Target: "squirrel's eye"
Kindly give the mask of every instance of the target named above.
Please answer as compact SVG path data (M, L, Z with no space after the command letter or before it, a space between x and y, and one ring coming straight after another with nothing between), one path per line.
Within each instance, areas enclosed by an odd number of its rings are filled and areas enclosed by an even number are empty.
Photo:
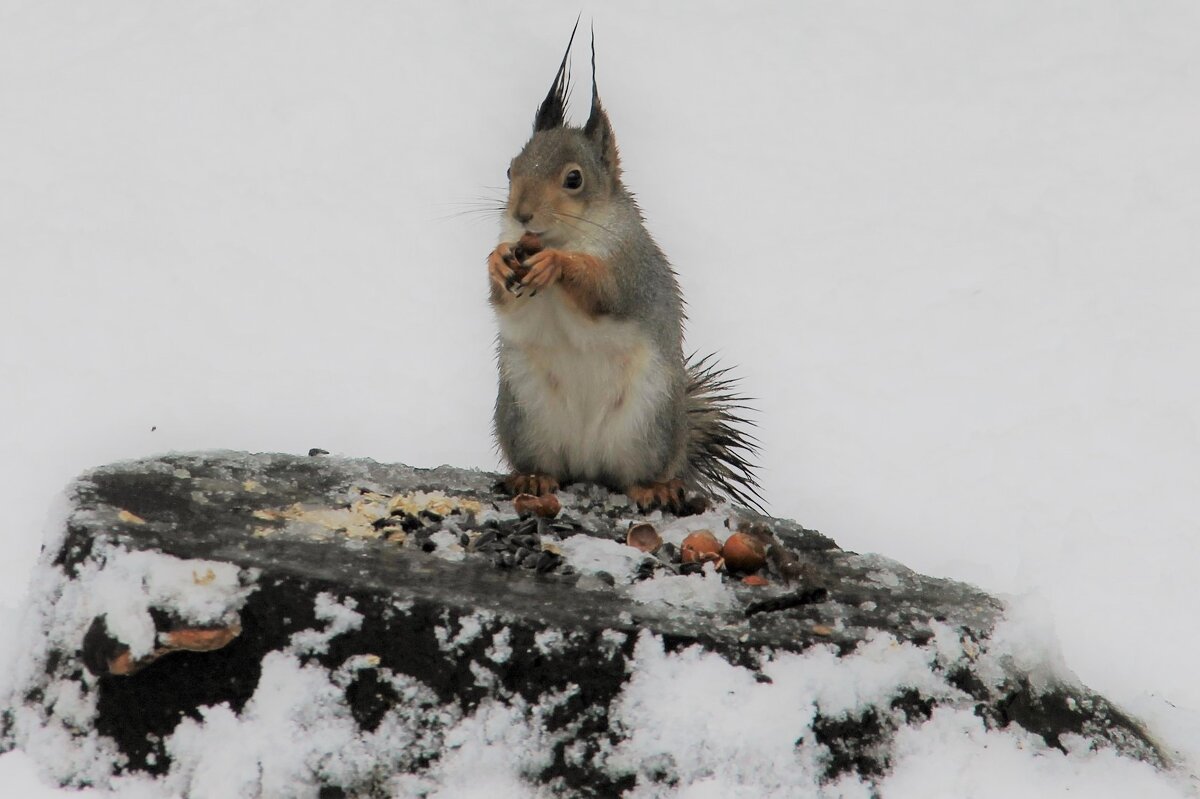
M563 187L572 191L582 188L583 184L583 177L581 171L577 169L572 169L564 175Z
M509 180L511 180L511 167L509 167L506 172L506 175Z

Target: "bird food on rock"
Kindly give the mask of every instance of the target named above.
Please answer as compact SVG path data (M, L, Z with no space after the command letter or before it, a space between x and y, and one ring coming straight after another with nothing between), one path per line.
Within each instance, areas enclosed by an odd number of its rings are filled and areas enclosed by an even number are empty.
M685 537L681 546L681 558L683 563L695 563L707 561L717 561L721 556L721 543L712 532L707 530L700 530L692 533Z
M740 571L753 572L763 567L766 563L766 549L760 539L746 532L734 532L726 541L722 549L722 555L729 566Z
M521 516L535 516L543 518L555 518L561 509L561 505L555 494L547 493L537 496L530 494L519 494L513 498L514 509Z

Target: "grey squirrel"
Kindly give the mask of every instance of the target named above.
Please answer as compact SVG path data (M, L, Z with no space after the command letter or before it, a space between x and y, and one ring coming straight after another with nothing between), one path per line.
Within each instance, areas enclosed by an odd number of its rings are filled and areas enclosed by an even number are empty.
M683 350L684 305L674 270L645 227L641 211L622 181L617 142L596 90L594 34L592 42L592 89L590 114L583 128L567 126L565 116L570 80L567 64L575 29L554 81L536 113L532 136L511 163L501 240L488 258L490 301L497 316L499 385L493 424L500 449L513 471L505 486L513 493L546 494L571 481L591 481L623 492L643 510L659 507L678 513L684 511L688 491L706 498L721 494L761 509L762 498L750 459L758 451L737 411L744 406L725 370L716 367L712 358L685 358Z

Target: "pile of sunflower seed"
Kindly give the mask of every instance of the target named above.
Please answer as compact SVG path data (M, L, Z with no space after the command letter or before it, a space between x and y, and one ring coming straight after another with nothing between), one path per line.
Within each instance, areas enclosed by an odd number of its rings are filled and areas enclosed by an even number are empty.
M483 523L481 534L464 547L467 551L486 554L495 566L502 569L523 568L542 573L556 572L568 576L575 574L575 568L566 563L563 555L555 550L553 541L560 540L563 536L576 534L583 528L577 523L565 521L549 521L536 517L517 520L488 520Z

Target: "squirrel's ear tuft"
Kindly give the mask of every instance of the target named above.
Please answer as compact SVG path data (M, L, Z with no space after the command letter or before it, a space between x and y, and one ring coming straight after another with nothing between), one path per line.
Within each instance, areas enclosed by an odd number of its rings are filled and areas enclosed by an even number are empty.
M589 117L584 127L584 132L598 147L602 161L614 178L619 177L620 172L619 155L613 130L609 119L601 104L598 94L595 72L595 49L593 28L591 46L592 86L592 97Z
M535 116L534 127L534 132L547 130L563 126L565 122L565 114L569 93L570 76L567 67L568 59L573 41L578 25L578 17L565 53L554 81L545 99L539 107Z

